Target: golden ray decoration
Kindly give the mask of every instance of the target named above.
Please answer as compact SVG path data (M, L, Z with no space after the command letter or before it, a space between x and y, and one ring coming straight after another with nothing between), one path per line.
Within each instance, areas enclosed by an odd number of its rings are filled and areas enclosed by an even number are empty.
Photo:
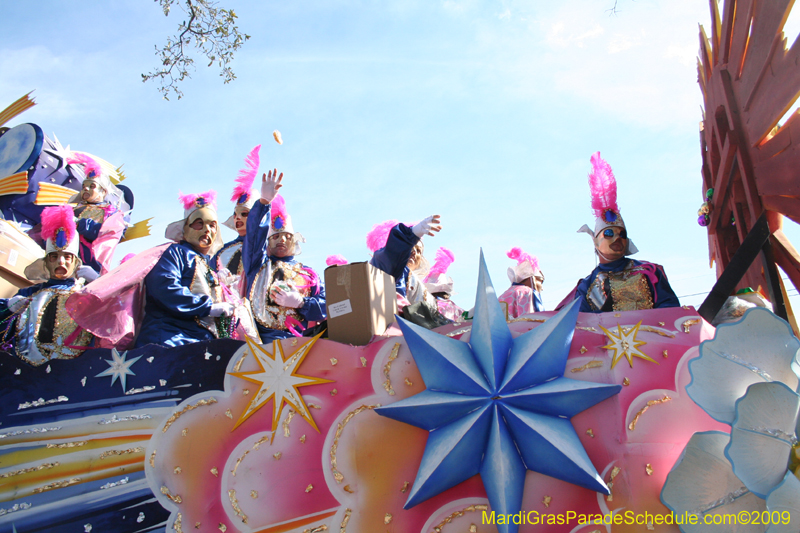
M139 238L150 236L151 225L149 224L153 217L150 217L134 224L126 230L124 237L122 238L120 242L124 242Z
M2 126L9 121L28 109L29 109L35 105L35 101L29 95L34 91L31 91L11 104L0 112L0 126Z
M234 429L271 400L273 400L272 423L273 438L285 405L289 405L317 431L319 431L299 390L300 387L333 382L326 379L301 375L297 371L303 361L322 334L320 333L291 353L285 356L281 341L275 340L272 344L273 350L271 354L261 345L248 336L246 340L260 370L244 372L234 372L229 375L255 383L260 387L232 429ZM280 353L280 360L276 357Z
M600 348L605 349L614 350L611 366L612 370L624 355L632 369L633 367L633 358L638 357L658 364L655 360L643 353L639 348L647 342L636 339L641 325L641 320L634 326L626 330L618 324L616 333L608 330L601 325L599 326L608 338L610 343Z

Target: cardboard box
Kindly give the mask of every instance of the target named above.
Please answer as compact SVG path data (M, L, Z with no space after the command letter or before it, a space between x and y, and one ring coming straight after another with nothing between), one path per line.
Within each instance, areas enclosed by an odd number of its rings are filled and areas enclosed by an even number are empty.
M44 257L44 250L14 224L5 220L0 220L0 298L7 298L14 295L21 288L34 284L26 279L24 274L25 268L35 261Z
M18 228L15 224L5 220L0 220L0 268L1 268L21 278L25 278L25 268L34 261L44 257L44 250L32 239L25 233Z
M395 321L396 305L396 292L394 278L366 262L359 262L346 265L334 265L327 268L324 273L325 281L329 339L343 343L355 345L367 345L374 335L380 335Z

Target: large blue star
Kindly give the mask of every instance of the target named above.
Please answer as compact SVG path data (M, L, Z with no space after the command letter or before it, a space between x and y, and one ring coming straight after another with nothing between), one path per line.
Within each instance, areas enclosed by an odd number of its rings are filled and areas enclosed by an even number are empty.
M410 508L480 473L493 512L511 515L520 513L526 470L533 470L608 495L609 490L587 455L570 420L573 416L619 392L622 386L586 382L565 378L564 373L579 309L579 300L574 301L538 327L513 340L495 293L481 251L478 287L473 324L469 343L453 339L399 319L401 329L426 385L426 391L376 410L380 414L430 431L418 472L404 508ZM501 532L516 533L520 527L512 523L497 526Z

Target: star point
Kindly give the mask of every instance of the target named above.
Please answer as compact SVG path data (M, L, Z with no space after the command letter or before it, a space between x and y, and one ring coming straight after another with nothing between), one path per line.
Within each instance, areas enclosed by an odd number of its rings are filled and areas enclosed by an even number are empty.
M637 336L641 325L641 320L635 325L627 330L618 324L616 333L607 329L601 325L599 326L607 336L609 344L600 348L613 351L611 368L613 369L623 356L626 358L631 368L633 368L633 358L637 357L658 364L658 362L648 356L638 348L645 345L645 341L638 340Z
M578 313L578 299L536 328L512 340L506 321L498 320L499 306L481 254L479 284L470 343L446 337L399 319L400 325L426 386L423 392L375 410L381 415L425 429L430 432L412 490L404 507L409 508L439 494L476 474L480 475L492 509L501 514L513 515L520 512L526 471L531 470L607 494L608 488L590 460L570 420L572 416L618 393L622 386L579 381L563 377ZM497 525L501 533L516 533L520 526L513 524Z
M305 386L333 382L327 379L302 375L296 371L321 335L320 334L287 355L280 340L273 340L271 353L248 336L247 344L258 366L258 370L242 372L233 372L229 375L258 384L258 389L234 426L235 429L271 400L273 400L272 423L273 437L285 405L290 406L317 431L319 430L299 389Z
M136 375L129 368L143 356L138 356L132 359L127 360L127 350L121 354L113 347L111 351L112 360L104 360L109 364L109 368L98 374L94 377L100 377L109 376L112 378L111 387L119 377L123 392L126 390L126 379L127 375Z

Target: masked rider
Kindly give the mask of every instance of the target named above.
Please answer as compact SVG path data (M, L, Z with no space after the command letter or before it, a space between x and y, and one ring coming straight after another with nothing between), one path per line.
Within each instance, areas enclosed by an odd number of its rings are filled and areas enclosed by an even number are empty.
M234 305L225 301L225 295L217 275L210 263L214 253L222 244L219 232L215 202L216 194L213 190L197 195L183 195L179 197L184 207L184 218L169 225L165 237L176 242L168 247L154 267L145 278L145 316L136 343L139 347L149 343L175 346L217 338L230 337L235 326L232 317Z
M283 175L274 170L262 176L261 198L254 205L248 217L244 251L247 284L247 293L262 342L301 335L311 321L320 322L326 318L326 304L324 287L315 271L294 259L301 252L299 244L306 241L301 234L294 232L291 218L286 212L284 199L277 192L282 186Z
M597 152L591 158L593 169L589 176L589 180L592 197L592 205L596 218L594 232L586 224L579 230L592 236L599 265L585 278L579 281L572 294L559 304L559 308L576 297L581 300L581 312L600 312L638 310L680 306L678 298L670 286L662 265L627 258L639 251L629 238L617 204L617 184L610 166Z
M85 270L78 255L78 236L72 208L66 205L46 208L41 214L42 236L46 238L45 257L31 264L24 272L29 279L47 281L19 290L15 296L9 299L0 299L0 350L14 352L25 361L36 367L52 359L72 359L82 354L84 350L92 344L93 338L91 334L77 326L66 311L65 304L68 297L83 285L83 280L77 279L81 269Z

